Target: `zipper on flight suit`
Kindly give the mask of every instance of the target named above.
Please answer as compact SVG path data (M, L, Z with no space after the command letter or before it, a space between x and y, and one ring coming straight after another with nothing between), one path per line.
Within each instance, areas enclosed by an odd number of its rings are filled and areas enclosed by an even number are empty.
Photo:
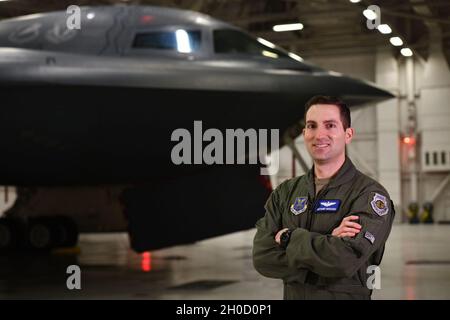
M314 219L314 208L315 208L318 201L319 199L320 201L320 196L328 189L328 185L325 186L325 187L321 189L317 195L313 198L313 204L308 211L307 224L306 226L308 231L311 231L311 227ZM315 192L315 188L316 188L314 184L314 194Z
M314 219L314 209L320 197L324 192L327 189L328 185L327 185L319 191L319 192L313 199L313 204L308 210L307 224L306 226L308 231L311 231L312 224ZM309 270L307 270L305 277L305 283L313 284L314 285L317 283L318 279L318 275ZM308 193L308 202L310 200L309 195ZM314 195L315 193L315 186L314 184Z

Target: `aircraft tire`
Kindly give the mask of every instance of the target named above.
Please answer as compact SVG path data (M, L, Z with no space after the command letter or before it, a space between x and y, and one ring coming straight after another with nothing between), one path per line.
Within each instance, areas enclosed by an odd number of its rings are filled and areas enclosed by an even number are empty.
M55 233L56 240L55 247L72 247L76 245L78 241L78 236L79 234L77 225L74 220L69 217L65 216L55 216L49 218Z
M30 219L27 230L26 244L29 249L39 251L46 251L51 249L55 247L58 242L58 232L51 220L51 218L43 217L36 218Z
M17 219L5 218L0 218L0 252L6 252L14 250L21 247L24 239L24 229L25 229L24 225L21 221Z

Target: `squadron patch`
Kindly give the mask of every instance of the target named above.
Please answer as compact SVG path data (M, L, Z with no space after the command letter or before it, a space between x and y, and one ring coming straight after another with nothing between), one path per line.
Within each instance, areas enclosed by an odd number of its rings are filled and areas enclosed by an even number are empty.
M364 237L368 240L373 244L375 241L375 236L371 233L367 231L366 230Z
M371 202L370 203L372 208L375 212L377 215L382 216L386 215L388 213L389 209L387 202L387 198L377 193L376 192Z
M295 200L294 205L293 203L290 207L291 212L295 215L297 215L303 213L307 208L307 198L303 197L297 197Z

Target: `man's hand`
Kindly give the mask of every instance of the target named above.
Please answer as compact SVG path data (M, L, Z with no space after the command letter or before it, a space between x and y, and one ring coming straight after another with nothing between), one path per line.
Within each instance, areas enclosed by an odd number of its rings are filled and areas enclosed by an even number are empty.
M332 233L332 236L341 237L353 237L361 231L361 225L357 223L350 221L359 219L358 215L357 217L352 215L344 218L339 226L340 227L335 228Z
M283 232L290 230L287 228L285 228L277 232L276 237L275 235L275 240L277 244L280 244L280 238L282 234L283 233L285 233Z

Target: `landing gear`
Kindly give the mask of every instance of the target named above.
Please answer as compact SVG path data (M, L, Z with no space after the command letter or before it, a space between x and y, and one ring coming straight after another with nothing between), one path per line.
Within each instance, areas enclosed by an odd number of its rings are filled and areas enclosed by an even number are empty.
M55 234L52 226L50 221L45 221L48 219L43 218L34 219L30 221L26 235L26 244L30 249L37 250L46 250L51 249L56 242Z
M0 252L10 251L18 249L23 247L23 243L24 237L26 230L26 226L24 222L18 219L4 218L0 218Z
M77 226L71 218L64 216L50 216L46 217L41 217L31 218L26 222L18 219L6 218L0 219L0 252L10 251L20 249L36 251L46 251L55 248L71 247L76 245L78 238L78 231Z
M79 236L78 228L75 222L71 218L64 216L54 216L52 220L54 231L56 234L56 238L55 247L72 247L76 245L78 241L78 234Z

